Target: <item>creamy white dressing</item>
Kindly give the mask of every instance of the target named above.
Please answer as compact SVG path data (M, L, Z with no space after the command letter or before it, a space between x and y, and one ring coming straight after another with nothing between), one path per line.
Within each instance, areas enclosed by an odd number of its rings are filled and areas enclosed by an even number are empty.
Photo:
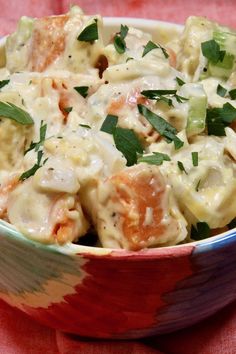
M219 30L218 25L206 19L193 17L188 20L182 35L173 42L166 43L167 58L160 47L152 50L143 57L143 50L147 43L153 40L151 34L130 27L125 38L126 49L122 55L115 50L112 37L109 44L105 45L103 39L104 30L101 16L86 16L79 8L73 7L68 14L47 19L29 20L24 18L16 33L8 37L6 48L6 67L0 70L0 80L11 80L0 91L0 101L12 103L29 113L34 121L33 125L23 126L5 117L0 117L0 216L11 223L26 236L40 242L61 244L76 241L90 229L95 229L103 247L135 249L150 247L173 245L190 240L190 225L206 221L211 229L224 227L236 217L236 199L231 197L236 194L236 135L234 126L225 128L225 137L208 136L205 125L189 130L190 112L206 101L208 108L221 107L227 102L236 108L236 102L227 95L223 98L216 93L219 84L229 91L235 88L235 71L231 73L228 79L206 76L207 62L201 51L201 42L211 39L215 30ZM170 160L156 167L145 163L127 167L126 156L117 148L112 134L99 130L108 114L117 116L119 128L132 130L142 146L145 156L160 153L168 154ZM139 113L138 104L143 105L170 124L176 129L176 136L185 144L177 150L172 142L168 143L144 116ZM176 90L176 94L182 97L182 102L176 95L162 96L170 99L169 104L164 99L157 101L148 99L140 93L144 90ZM97 23L99 39L95 41L78 41L77 36L91 23ZM45 138L38 146L25 153L31 142L38 143L41 138L41 127L46 124ZM37 169L24 180L18 181L23 172L31 170L34 165ZM89 90L85 98L73 88L83 86ZM193 166L192 152L198 153L198 166ZM191 123L198 123L198 115L195 111ZM187 83L179 86L176 77ZM50 22L49 31L45 32L46 24ZM184 167L184 171L177 165L180 161ZM226 46L234 40L228 38ZM98 59L104 61L98 65ZM124 144L133 143L127 140ZM100 73L96 67L100 65ZM42 153L40 164L38 160Z

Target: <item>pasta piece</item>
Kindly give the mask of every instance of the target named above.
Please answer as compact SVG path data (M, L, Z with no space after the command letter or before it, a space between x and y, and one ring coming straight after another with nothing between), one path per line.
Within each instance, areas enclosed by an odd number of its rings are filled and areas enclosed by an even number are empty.
M185 239L187 232L184 218L175 210L171 206L171 201L174 205L171 195L171 192L159 170L158 167L142 164L128 168L100 183L98 190L98 206L96 219L98 234L102 244L104 247L119 248L124 248L134 250L150 247L172 244L176 244Z

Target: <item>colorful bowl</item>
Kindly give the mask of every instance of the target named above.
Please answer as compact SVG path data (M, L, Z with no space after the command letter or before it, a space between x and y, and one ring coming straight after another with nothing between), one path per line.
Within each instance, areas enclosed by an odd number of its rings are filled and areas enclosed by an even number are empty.
M174 331L191 325L209 316L236 299L236 229L205 240L178 246L132 252L82 246L72 244L61 247L55 245L49 246L40 244L26 238L7 223L0 221L0 297L9 304L20 309L36 320L53 328L83 336L102 338L136 338ZM178 33L180 26L154 22L130 19L106 19L108 33L121 23L136 26L156 33L157 26L161 35L162 28Z
M0 222L0 297L9 304L22 310L45 325L64 331L84 336L106 338L135 338L174 331L193 324L209 316L236 299L236 229L207 240L179 246L133 252L72 245L62 247L54 246L46 246L29 240L5 223Z

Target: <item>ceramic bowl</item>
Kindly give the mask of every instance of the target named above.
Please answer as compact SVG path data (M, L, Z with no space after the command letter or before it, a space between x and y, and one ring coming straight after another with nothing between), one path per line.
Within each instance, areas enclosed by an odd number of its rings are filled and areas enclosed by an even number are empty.
M151 249L134 252L82 246L72 244L60 247L55 245L47 246L27 239L7 223L0 220L0 297L9 304L20 309L36 320L50 327L82 336L102 338L137 338L174 331L191 325L209 316L236 299L236 229L202 241L171 247ZM162 43L165 39L165 29L178 36L180 26L152 21L132 19L110 19L105 20L107 33L119 27L120 23L131 25L152 32L157 36L162 36Z

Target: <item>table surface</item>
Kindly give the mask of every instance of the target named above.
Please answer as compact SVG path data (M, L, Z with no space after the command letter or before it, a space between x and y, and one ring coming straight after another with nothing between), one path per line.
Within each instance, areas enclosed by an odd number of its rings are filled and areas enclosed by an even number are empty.
M172 334L133 341L105 341L87 340L57 332L41 325L33 321L24 314L0 301L0 354L37 354L41 353L48 354L60 353L67 354L149 354L155 353L176 354L236 354L236 302L230 305L209 319L190 328ZM79 4L87 14L99 13L105 16L123 16L155 19L179 23L184 23L187 17L191 15L197 15L206 16L223 24L236 28L236 21L235 0L185 0L158 0L154 1L144 0L74 0L72 4ZM16 28L17 19L23 15L37 17L67 12L72 0L46 0L42 1L30 0L0 0L1 15L0 28L0 35L4 35L12 31Z

